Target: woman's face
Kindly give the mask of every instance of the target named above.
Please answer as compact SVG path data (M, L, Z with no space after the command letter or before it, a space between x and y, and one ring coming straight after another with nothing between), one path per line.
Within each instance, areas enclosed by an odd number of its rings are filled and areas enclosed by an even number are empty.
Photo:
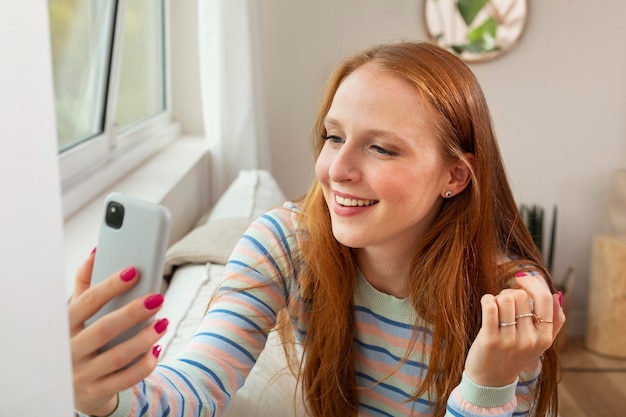
M443 194L451 177L449 166L444 162L433 126L433 111L408 82L379 68L373 64L366 64L347 77L338 88L324 123L327 135L315 167L316 176L321 184L331 217L333 233L337 240L348 247L389 249L402 252L413 246L431 226L440 207Z

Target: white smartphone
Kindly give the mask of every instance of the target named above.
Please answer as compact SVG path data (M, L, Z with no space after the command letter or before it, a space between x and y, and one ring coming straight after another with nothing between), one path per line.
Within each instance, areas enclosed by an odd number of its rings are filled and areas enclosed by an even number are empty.
M92 286L102 281L114 273L124 268L134 266L139 273L139 281L132 289L108 302L93 316L87 320L87 325L112 311L116 310L137 298L147 294L160 292L166 251L169 243L171 219L170 211L162 205L141 200L125 194L114 192L105 197L104 211L100 228L92 275ZM132 337L147 325L151 319L132 327L102 347L99 351L104 351Z

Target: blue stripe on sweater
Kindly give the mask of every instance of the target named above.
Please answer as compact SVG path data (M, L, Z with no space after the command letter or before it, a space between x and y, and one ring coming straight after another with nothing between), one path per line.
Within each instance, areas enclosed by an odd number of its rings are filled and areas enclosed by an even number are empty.
M373 317L377 320L404 330L418 330L423 332L430 336L433 332L431 330L425 327L421 326L416 326L412 324L396 321L375 313L371 310L365 307L359 305L355 305L355 313L359 312L367 314Z
M289 254L288 258L291 259L291 253L287 237L284 232L283 228L275 218L266 213L261 216L261 219L266 220L274 226L274 230L279 234L281 243L284 251Z
M395 416L384 411L374 407L370 406L366 404L361 403L359 404L360 408L367 409L381 416L389 417L393 417Z
M270 262L275 272L275 275L280 277L282 283L283 289L283 294L286 300L288 296L288 287L279 265L277 264L276 260L272 257L267 249L255 238L245 233L242 237L242 241L247 240L251 243L257 248L259 252L263 254L266 259Z
M356 374L357 377L370 382L375 383L377 387L380 387L390 392L402 397L406 400L409 400L414 394L405 392L399 388L394 386L377 380L368 375L358 372ZM425 399L419 398L416 401L417 403L431 406L435 404Z
M197 412L199 416L202 409L203 403L201 397L191 382L187 378L183 373L169 366L165 365L161 365L175 374L184 381L184 382L192 392L194 396L198 402L198 408ZM184 397L181 393L181 398L185 398ZM187 362L186 360L182 360L183 362Z
M216 313L221 313L226 315L229 316L235 317L245 322L250 325L253 329L257 331L262 332L262 331L261 327L254 322L248 318L240 314L236 313L231 310L221 309L213 309L215 310L210 310L207 314L207 316L211 316Z
M448 413L455 417L463 417L465 416L461 414L454 410L448 405L446 408L447 413Z
M246 350L240 345L229 339L221 335L216 333L206 332L198 333L193 337L207 336L205 337L212 337L220 340L235 348L244 355L250 360L253 365L256 361L255 357Z
M397 362L401 362L403 358L393 354L388 350L378 346L367 344L355 338L354 341L356 344L367 350L382 353ZM412 360L405 360L404 364L418 368L423 369L428 369L428 366L424 363Z
M177 392L180 398L184 398L184 397L182 393L174 383L165 375L161 374L163 379L164 379L175 392ZM181 400L181 414L184 415L185 407L185 402ZM160 367L166 367L159 364L157 368ZM143 381L142 382L145 388L145 380Z
M226 389L225 386L219 377L215 373L205 366L199 362L187 359L178 359L181 361L196 367L203 371L212 377L214 381L218 386L221 392L228 396L229 401L231 397L229 393ZM195 394L195 390L190 384L190 387Z
M277 313L267 304L265 302L254 295L247 291L243 291L239 288L227 286L220 287L220 293L222 290L227 291L231 291L235 292L239 295L249 298L253 300L255 305L261 305L270 312L272 316L276 316Z

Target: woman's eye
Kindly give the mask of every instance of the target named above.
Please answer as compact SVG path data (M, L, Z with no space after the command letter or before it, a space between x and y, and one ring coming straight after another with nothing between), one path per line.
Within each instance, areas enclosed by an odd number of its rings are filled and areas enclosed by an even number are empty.
M325 141L329 141L332 143L342 143L343 141L343 139L337 136L333 135L323 135L322 137Z
M378 153L385 155L389 155L391 156L396 155L396 153L392 151L386 149L382 147L377 145L373 145L372 148Z

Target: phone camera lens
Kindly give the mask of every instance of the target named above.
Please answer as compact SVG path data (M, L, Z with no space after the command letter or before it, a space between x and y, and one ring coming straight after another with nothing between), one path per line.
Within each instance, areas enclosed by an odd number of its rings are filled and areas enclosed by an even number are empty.
M105 220L107 225L115 229L119 229L122 227L124 216L124 208L122 204L113 201L108 203L106 213Z

